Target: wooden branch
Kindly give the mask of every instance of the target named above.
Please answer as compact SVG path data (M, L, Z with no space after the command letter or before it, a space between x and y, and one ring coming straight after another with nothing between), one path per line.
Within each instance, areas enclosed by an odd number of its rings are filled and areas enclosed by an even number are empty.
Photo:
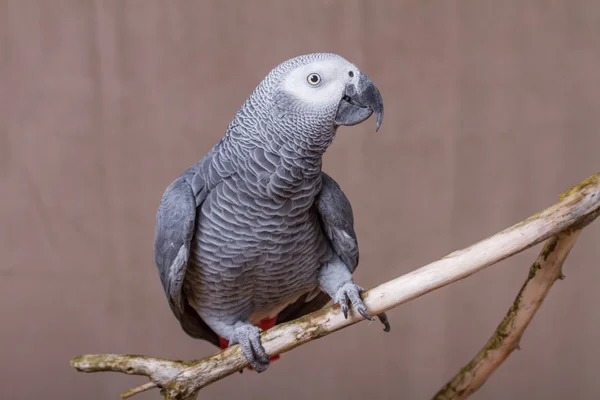
M542 303L555 281L562 278L562 266L582 229L575 230L562 232L547 241L536 261L531 266L528 277L503 320L482 350L464 367L434 396L433 400L460 400L465 399L479 389L500 365L519 345L520 339Z
M600 174L596 174L564 193L559 202L539 213L493 236L464 249L456 251L437 261L381 285L363 294L364 302L371 315L379 314L422 295L468 276L568 229L580 229L600 214ZM248 365L239 347L235 345L205 359L189 362L179 362L141 356L123 355L84 355L71 360L71 365L81 372L113 371L148 376L154 384L162 389L166 400L194 400L200 389L237 371ZM360 315L351 311L346 320L340 311L339 306L333 305L290 322L276 326L261 334L261 342L269 355L281 354L310 341L324 336L362 320ZM148 383L139 390L149 388Z

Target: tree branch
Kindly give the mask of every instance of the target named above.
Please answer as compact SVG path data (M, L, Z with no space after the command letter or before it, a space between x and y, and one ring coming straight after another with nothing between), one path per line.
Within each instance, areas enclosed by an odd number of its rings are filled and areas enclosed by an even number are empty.
M501 323L482 350L464 367L434 396L434 400L460 400L465 399L481 387L491 375L510 354L519 347L520 339L542 303L555 281L562 278L562 266L582 229L577 229L570 232L564 232L552 237L546 243L537 259L530 268L529 275L509 310Z
M559 202L528 219L471 246L454 252L439 260L374 288L363 294L365 305L372 315L381 313L429 292L466 277L566 230L580 230L600 214L600 174L596 174L564 193ZM162 388L166 400L194 400L200 389L237 371L248 365L237 344L205 359L189 362L182 362L131 355L84 355L71 360L71 365L82 372L114 371L148 376L155 385ZM346 320L336 304L290 322L276 326L261 334L261 342L269 355L281 354L310 341L324 336L362 320L361 315L351 312ZM150 388L148 383L139 389ZM137 388L127 393L134 393Z

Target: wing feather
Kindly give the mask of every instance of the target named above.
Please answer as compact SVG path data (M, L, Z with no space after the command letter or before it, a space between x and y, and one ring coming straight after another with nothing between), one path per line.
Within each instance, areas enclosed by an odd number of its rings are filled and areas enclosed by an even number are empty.
M155 245L155 260L163 287L172 311L180 323L184 331L190 336L206 340L218 346L219 342L218 337L208 326L188 303L182 289L191 250L191 244L195 230L197 212L206 198L208 192L206 183L201 174L197 172L201 163L191 168L170 184L163 194L156 216Z
M351 204L335 180L322 171L322 187L315 201L315 206L319 216L322 228L336 254L337 254L353 273L357 267L359 259L358 243L354 229L354 219ZM278 315L277 323L287 322L322 308L331 300L327 294L321 291L307 302L308 295L301 296L296 302L288 306Z

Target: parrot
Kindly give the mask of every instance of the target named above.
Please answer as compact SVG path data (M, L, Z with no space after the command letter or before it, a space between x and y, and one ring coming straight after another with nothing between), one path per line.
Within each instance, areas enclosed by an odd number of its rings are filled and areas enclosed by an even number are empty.
M320 309L333 299L347 319L349 310L355 310L366 319L374 319L366 310L361 294L365 289L353 282L353 275L359 263L359 251L351 204L336 181L322 170L322 160L339 127L358 125L375 113L377 132L381 125L384 113L383 100L379 90L367 75L341 56L333 53L313 53L294 57L274 67L250 94L227 127L224 135L199 162L187 169L166 188L158 205L154 242L154 256L161 282L171 310L186 335L207 341L221 348L238 344L251 369L262 373L278 355L269 357L260 341L261 332ZM391 329L387 316L383 313L377 315L387 333Z

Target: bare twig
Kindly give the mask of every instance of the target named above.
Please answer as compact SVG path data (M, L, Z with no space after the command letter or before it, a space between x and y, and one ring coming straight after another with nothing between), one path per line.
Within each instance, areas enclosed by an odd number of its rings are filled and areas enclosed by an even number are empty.
M574 187L563 195L560 202L518 224L467 248L454 252L443 258L428 265L385 283L365 293L363 297L366 306L371 314L381 313L436 289L469 276L489 266L541 242L567 229L579 229L597 217L600 207L600 174L596 174ZM87 355L72 359L71 364L82 372L115 371L148 376L157 386L162 388L166 400L194 400L200 389L245 367L247 363L237 344L205 359L189 362L177 362L141 356ZM336 304L288 323L277 326L261 334L261 342L269 355L280 354L312 340L322 337L362 320L360 315L352 312L346 320Z
M126 399L143 392L157 387L157 384L153 382L148 382L135 388L129 390L121 394L120 396L122 399Z

